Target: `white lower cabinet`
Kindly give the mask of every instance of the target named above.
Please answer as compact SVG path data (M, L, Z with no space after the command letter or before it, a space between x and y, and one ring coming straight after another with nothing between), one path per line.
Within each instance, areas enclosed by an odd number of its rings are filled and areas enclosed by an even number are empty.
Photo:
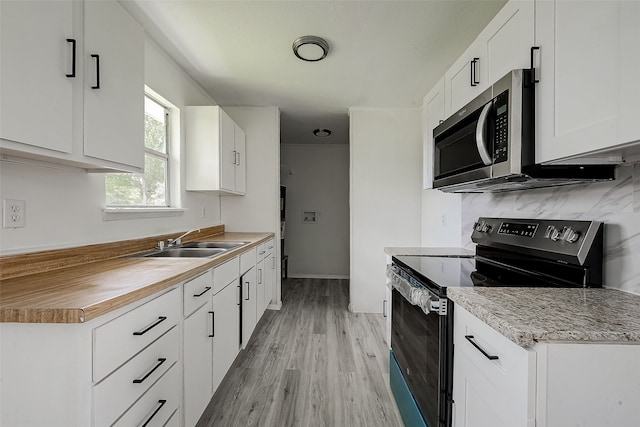
M209 296L206 303L184 321L183 346L184 388L184 410L185 426L194 426L197 422L212 397L213 359L213 313L211 300Z
M239 352L240 346L240 289L239 280L235 279L217 294L213 296L213 313L214 317L213 330L213 367L212 394L216 391Z
M242 298L242 348L245 348L254 330L257 323L257 276L256 267L254 266L241 276Z
M277 296L275 295L276 273L276 260L274 240L272 239L266 242L266 253L264 263L264 283L265 295L263 313L272 301L277 301Z
M453 426L563 427L574 425L584 427L600 427L605 426L628 427L636 426L640 413L637 404L640 399L640 368L637 362L640 357L640 345L618 344L551 342L538 343L526 348L520 347L456 304L454 308L454 339Z
M71 324L23 323L0 323L0 403L0 426L41 426L172 426L194 427L240 351L241 345L246 345L262 312L258 312L256 280L256 248L251 248L239 256L159 293L84 323Z

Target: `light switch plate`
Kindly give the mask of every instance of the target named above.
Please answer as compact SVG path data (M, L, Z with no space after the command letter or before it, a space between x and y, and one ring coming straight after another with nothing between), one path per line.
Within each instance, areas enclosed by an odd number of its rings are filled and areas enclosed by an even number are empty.
M18 228L25 227L26 208L26 204L24 200L8 199L3 199L3 228Z

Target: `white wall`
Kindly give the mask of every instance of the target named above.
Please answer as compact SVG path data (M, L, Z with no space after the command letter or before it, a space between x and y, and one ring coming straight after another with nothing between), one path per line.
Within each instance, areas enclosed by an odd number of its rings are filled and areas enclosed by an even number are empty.
M0 199L10 198L26 200L26 227L15 230L0 228L1 254L19 253L52 248L69 247L94 243L116 241L220 224L220 200L218 196L180 191L182 206L187 210L179 217L135 219L112 221L103 221L103 210L105 203L104 174L88 174L82 170L44 167L17 163L1 162L0 167ZM151 40L147 39L145 50L145 79L148 86L179 108L185 105L211 105L216 103L190 77ZM204 206L206 214L204 219L201 214ZM180 182L185 182L183 170ZM181 140L184 142L184 131Z
M380 110L350 109L350 201L351 253L350 287L351 311L381 313L385 294L385 259L384 246L420 246L421 206L422 136L419 110Z
M640 164L628 166L620 167L616 170L616 180L612 182L597 183L494 194L466 194L462 196L462 219L461 238L464 246L474 248L470 238L472 226L479 216L488 216L526 218L599 220L605 222L605 244L604 287L614 288L640 295L640 205Z
M421 246L426 247L461 247L461 236L460 232L461 222L461 196L457 194L444 193L438 190L422 190Z
M285 237L285 251L288 255L288 275L294 277L349 278L349 146L345 144L288 144L281 147L281 162L284 166L281 172L281 184L287 187ZM317 223L302 223L304 210L318 211Z
M245 196L221 196L221 218L227 231L264 232L275 232L275 244L277 264L276 269L280 272L280 217L279 196L280 130L280 113L278 107L222 107L245 132L246 143L247 188ZM273 298L272 303L277 305L281 303L280 284L280 274L277 278L276 294Z

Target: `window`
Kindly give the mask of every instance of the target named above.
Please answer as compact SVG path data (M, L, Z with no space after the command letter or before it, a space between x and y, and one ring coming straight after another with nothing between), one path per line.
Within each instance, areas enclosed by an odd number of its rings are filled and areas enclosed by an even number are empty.
M106 193L106 202L108 206L145 207L170 207L169 188L169 174L170 170L169 153L169 137L170 109L146 95L145 100L145 159L144 174L108 174L105 179Z

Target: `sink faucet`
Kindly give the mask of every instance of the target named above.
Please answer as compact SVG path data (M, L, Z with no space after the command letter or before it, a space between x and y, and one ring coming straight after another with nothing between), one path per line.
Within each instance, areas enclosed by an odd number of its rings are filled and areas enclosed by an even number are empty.
M199 227L198 229L193 229L186 232L180 236L174 239L168 239L167 241L167 245L168 247L177 246L181 244L181 239L189 234L193 232L200 232L200 231Z

